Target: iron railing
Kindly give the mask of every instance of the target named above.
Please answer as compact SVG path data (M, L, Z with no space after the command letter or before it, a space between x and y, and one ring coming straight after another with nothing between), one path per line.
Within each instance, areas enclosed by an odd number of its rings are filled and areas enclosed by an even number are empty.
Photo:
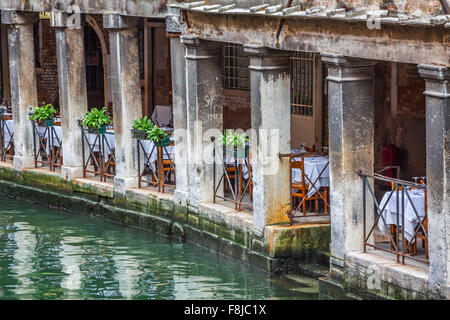
M328 189L328 187L323 187L321 188L316 186L319 179L321 179L323 174L329 166L329 160L322 169L317 177L316 177L313 182L307 174L303 173L305 178L305 182L308 186L308 190L305 192L309 193L309 190L314 190L317 195L315 203L315 210L312 215L321 216L328 216L330 212L329 192L327 192L327 197L324 188ZM279 158L289 158L291 162L297 161L294 158L303 158L323 156L328 156L328 152L309 152L305 153L299 153L279 154ZM289 213L289 218L292 224L294 218L301 217L306 217L311 216L311 212L307 215L296 215L297 212L301 212L300 209L309 197L306 196L302 198L298 205L294 205L293 197L291 195L291 209ZM293 193L292 188L292 168L290 168L290 177L289 181L291 194ZM324 206L324 211L322 214L319 209L319 200L323 200Z
M246 156L241 158L237 156L238 149L236 147L232 152L232 159L231 163L225 161L222 144L217 144L214 137L211 138L213 145L213 156L214 160L213 173L214 203L219 199L228 202L232 202L236 211L241 211L244 209L251 211L253 210L252 199L252 191L253 185L252 170L249 159L249 146L244 147ZM217 174L216 169L220 165L219 171L220 177L218 182L216 176ZM223 196L218 193L221 188L223 182L224 194ZM249 196L250 203L246 202L245 195ZM247 170L247 178L244 177L244 170ZM217 164L217 159L221 159L221 162Z
M427 209L427 186L423 183L416 183L383 176L377 173L369 174L359 171L358 174L362 180L363 196L362 194L363 208L363 220L364 252L367 252L367 247L370 247L395 254L399 263L405 264L405 258L407 258L426 263L428 264L428 247L426 247L426 257L423 259L416 257L416 242L418 235L428 246ZM413 234L409 234L409 241L405 227L405 203L407 200L414 213L414 218ZM389 239L389 244L386 248L381 245L382 242L373 240L375 230L380 223L380 219L382 224L387 232ZM420 215L412 199L411 193L421 189L424 194L424 214ZM384 194L384 201L378 201L376 197L374 189L371 184L370 179L374 184L391 184L391 190ZM388 225L385 211L391 198L395 196L395 222ZM375 217L373 226L367 226L368 214L374 214L371 212L367 212L367 191L373 199Z
M114 133L106 131L105 133L90 131L86 128L82 126L81 121L79 121L80 128L82 136L83 171L83 176L85 179L88 173L94 174L100 178L100 181L106 182L107 178L111 178L115 176L115 166L116 162L114 149L110 144L107 138L107 135L114 135ZM88 155L86 158L86 145L88 149Z
M139 173L138 178L138 187L141 188L143 183L146 183L151 186L158 188L158 192L166 193L166 187L175 188L176 186L175 163L172 157L172 153L168 149L173 146L173 142L168 146L159 146L147 140L136 138L137 148L138 170ZM141 152L143 155L143 163L141 160Z
M14 152L14 130L8 125L8 121L12 121L12 119L8 119L6 115L6 110L0 107L0 145L1 143L0 150L0 161L4 162L8 159L12 159ZM9 134L7 139L6 134Z
M59 137L53 125L47 126L40 126L36 121L32 121L33 133L34 156L35 168L38 168L39 164L43 166L48 166L51 171L56 171L56 168L62 166L62 155L61 151L62 145L61 137Z

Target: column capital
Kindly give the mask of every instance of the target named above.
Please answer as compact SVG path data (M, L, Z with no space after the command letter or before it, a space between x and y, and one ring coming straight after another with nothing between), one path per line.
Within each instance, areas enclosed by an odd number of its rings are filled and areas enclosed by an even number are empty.
M169 35L174 36L180 36L182 32L182 23L180 23L179 15L172 14L168 14L165 18L166 18L166 31Z
M182 35L180 38L181 43L186 47L186 54L185 58L191 60L217 59L222 58L222 52L223 44L217 42L199 39L196 35Z
M450 79L450 70L447 66L431 65L420 64L418 65L419 73L424 79L429 80L445 81Z
M374 66L379 62L372 60L364 59L349 57L339 53L322 52L321 55L322 60L325 64L332 65L338 67L342 67L346 68Z
M445 66L431 65L419 64L418 68L420 76L425 80L426 84L426 91L423 93L427 96L430 96L438 98L450 98L450 69Z
M72 14L74 15L69 15L65 12L56 10L52 10L54 11L51 11L51 17L50 21L51 27L57 28L61 28L80 29L84 26L85 20L85 15L84 15L77 13Z
M373 60L362 59L344 56L344 55L338 53L334 53L322 52L321 55L322 60L328 67L328 75L327 80L340 83L342 82L365 81L374 79L374 68L378 62Z
M8 10L2 10L1 13L1 23L4 24L11 25L32 24L38 21L38 15L37 13Z
M244 44L244 51L250 58L250 62L249 69L256 71L285 70L289 69L290 61L290 53L280 50L276 50L268 48L258 44Z
M137 26L138 18L134 17L132 17L124 16L119 13L106 13L104 14L103 15L103 27L106 29L115 29L117 30L131 28Z

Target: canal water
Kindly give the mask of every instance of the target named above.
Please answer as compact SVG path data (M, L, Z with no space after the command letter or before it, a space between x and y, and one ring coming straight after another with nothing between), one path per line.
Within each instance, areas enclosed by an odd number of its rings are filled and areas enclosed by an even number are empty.
M271 277L266 273L234 260L195 246L189 243L182 243L142 230L127 228L105 221L100 218L84 216L33 206L27 203L1 198L0 203L0 299L317 299L317 280L305 278L301 283L293 282L283 277Z

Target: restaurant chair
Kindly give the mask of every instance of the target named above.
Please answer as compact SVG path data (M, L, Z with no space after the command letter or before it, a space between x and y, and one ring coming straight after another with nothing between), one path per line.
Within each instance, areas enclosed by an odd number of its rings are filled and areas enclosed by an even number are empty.
M301 169L301 182L292 182L292 173L290 178L291 190L291 210L296 210L298 206L295 206L295 209L293 204L295 199L299 199L300 203L303 200L302 207L303 216L306 216L306 201L317 200L317 201L324 200L325 202L325 212L327 212L328 193L326 189L321 188L320 190L322 190L324 199L323 200L317 191L312 197L308 197L309 184L306 181L304 170L304 157L302 157L300 161L291 161L291 169Z

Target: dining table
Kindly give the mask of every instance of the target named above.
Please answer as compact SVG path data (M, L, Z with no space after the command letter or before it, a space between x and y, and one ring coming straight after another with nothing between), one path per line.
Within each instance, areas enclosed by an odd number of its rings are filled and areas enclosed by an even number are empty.
M421 189L411 189L407 191L410 199L405 194L404 199L404 228L403 225L402 205L401 192L399 194L399 205L397 210L397 199L396 192L389 191L384 194L378 208L383 209L381 208L385 207L381 214L383 216L378 219L378 227L383 234L386 233L388 225L397 225L397 217L398 219L398 226L404 230L405 238L410 242L414 237L415 230L418 222L423 222L426 216L425 205L425 191Z
M114 129L110 127L106 131L104 135L98 135L94 133L86 133L87 140L88 140L93 152L100 152L100 151L104 152L104 156L107 160L111 154L112 155L115 151L115 142ZM103 150L100 150L100 140L98 139L101 139L104 138L104 146Z
M5 125L3 129L4 139L4 147L7 148L10 142L12 142L14 131L14 121L12 120L5 120L4 123Z
M330 186L329 159L327 156L304 156L304 173L307 178L305 182L308 186L308 192L307 196L310 197L314 196L317 191L321 188ZM299 168L292 168L292 183L302 183L302 170ZM302 157L296 157L292 159L295 161L301 161Z

